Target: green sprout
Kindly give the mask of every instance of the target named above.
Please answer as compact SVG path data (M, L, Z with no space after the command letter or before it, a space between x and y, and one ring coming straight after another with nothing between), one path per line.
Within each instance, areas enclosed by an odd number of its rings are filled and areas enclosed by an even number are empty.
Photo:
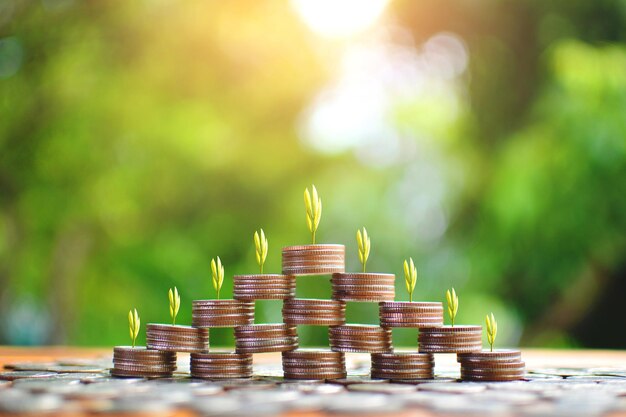
M417 278L417 271L412 258L411 257L408 263L405 259L404 264L405 283L409 296L410 302L412 302L414 289L416 284Z
M254 236L254 240L256 251L256 257L257 263L260 268L260 273L263 274L263 268L268 252L268 241L264 233L263 229L260 229L260 233L255 231Z
M493 345L494 345L497 334L497 322L492 312L491 315L486 315L486 319L487 333L488 342L490 345L490 351L493 352Z
M452 289L447 290L446 295L448 313L450 317L452 326L453 328L456 315L458 311L458 297L453 287Z
M175 286L173 291L170 287L168 294L169 302L170 316L172 320L172 324L175 325L176 321L176 317L179 311L180 305L180 296L176 287Z
M129 325L130 335L132 343L132 348L136 347L135 346L140 327L140 319L136 308L130 310L128 314Z
M224 268L222 264L219 256L217 256L217 263L215 259L211 259L212 280L213 286L217 293L217 298L219 301L221 287L222 287L224 276Z
M359 259L363 267L364 274L366 270L366 265L370 252L371 245L370 243L370 239L367 233L367 230L363 226L362 231L357 229L357 235L358 251Z
M310 193L308 188L305 189L304 196L305 205L306 211L306 215L307 225L312 236L312 243L315 244L316 232L321 218L322 208L322 202L314 185L312 185L312 193Z

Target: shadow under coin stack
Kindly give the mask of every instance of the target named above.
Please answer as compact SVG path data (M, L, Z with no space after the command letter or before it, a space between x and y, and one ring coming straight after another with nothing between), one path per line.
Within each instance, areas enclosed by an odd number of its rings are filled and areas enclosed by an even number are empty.
M457 360L461 365L461 379L468 381L511 381L523 379L525 374L525 364L521 359L521 352L518 350L496 350L492 351L485 351L470 353L463 353L457 354Z
M242 354L248 354L270 352L282 352L294 350L298 347L298 338L295 326L283 323L272 323L268 324L252 324L235 327L235 340L236 352ZM253 275L238 275L233 278L233 286L234 299L253 302L260 299L267 300L291 300L295 295L295 277L291 275L267 274L257 274Z
M150 378L171 377L176 368L177 357L175 352L162 351L141 347L119 346L114 348L113 359L113 368L110 374L115 377L146 378Z
M223 299L219 300L196 300L192 302L192 326L205 329L214 328L234 328L240 326L252 325L254 321L254 302L250 301ZM191 377L207 379L242 378L252 377L252 355L248 353L224 352L212 353L192 353L190 361Z
M395 299L395 275L383 273L334 273L331 279L333 299L342 302L380 302ZM353 324L346 324L329 327L329 337L331 349L338 352L351 353L390 354L393 350L391 329L375 325Z
M379 303L379 315L380 323L383 328L412 328L421 330L436 328L443 326L443 305L439 302L414 302L384 301ZM372 378L396 380L434 379L434 357L432 353L416 352L406 352L398 353L394 352L385 354L372 354L371 374Z
M282 251L282 264L283 274L295 276L318 275L324 275L345 271L345 245L327 244L314 244L309 245L284 247ZM326 349L297 349L282 352L282 364L285 378L290 379L320 380L346 378L345 353ZM283 321L289 326L305 325L322 326L337 326L345 323L345 303L337 300L311 299L302 299L292 298L284 301L283 308Z

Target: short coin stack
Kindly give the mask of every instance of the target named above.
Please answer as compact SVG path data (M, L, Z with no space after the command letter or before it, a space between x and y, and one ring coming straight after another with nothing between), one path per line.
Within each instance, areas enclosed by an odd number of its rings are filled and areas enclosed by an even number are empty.
M191 375L196 378L213 379L248 378L252 376L253 369L252 364L252 355L250 354L227 352L214 352L210 353L192 353L190 366L191 370Z
M443 326L443 305L439 302L411 302L388 301L379 303L379 315L381 327L392 327L413 328L420 329Z
M340 352L349 352L380 353L392 351L391 334L391 330L375 325L366 325L348 324L346 325L329 327L329 338L332 350Z
M295 277L292 275L270 274L254 274L252 275L237 275L233 277L233 298L239 300L276 299L287 299L295 297Z
M425 353L463 353L480 352L482 349L482 326L474 325L457 325L455 326L446 326L431 328L424 328L420 330L418 338L419 351Z
M432 354L411 352L393 353L373 353L371 356L371 377L377 379L402 380L429 379L434 378L434 358Z
M345 302L333 300L313 299L294 299L284 301L282 313L284 322L291 325L304 325L335 326L345 324Z
M208 329L202 328L196 328L188 326L159 324L147 324L146 329L146 342L148 348L162 351L179 352L199 352L197 353L207 352L209 347L209 333Z
M322 275L345 271L345 246L336 244L314 244L312 245L291 246L283 248L282 253L282 268L283 274L294 275Z
M292 379L337 379L346 377L345 354L341 352L336 352L323 349L300 349L288 352L283 352L282 357L282 364L285 378Z
M295 325L294 327L283 323L276 324L257 324L235 327L235 334L236 352L241 353L283 352L296 349L298 346L298 339Z
M395 296L395 275L382 273L334 273L331 278L332 290L333 291L332 298L336 300L347 301L371 301L376 302L388 300L393 300Z
M150 349L143 347L133 347L119 346L114 348L113 359L113 368L111 371L111 376L121 377L148 378L171 377L176 368L176 364L177 358L176 353Z
M518 350L496 350L494 351L481 351L472 353L458 354L457 359L461 365L461 379L469 381L511 381L523 379L525 374L525 364L521 359L521 352Z
M192 327L210 328L231 327L253 324L254 320L254 301L247 301L223 299L221 300L196 300L192 302Z

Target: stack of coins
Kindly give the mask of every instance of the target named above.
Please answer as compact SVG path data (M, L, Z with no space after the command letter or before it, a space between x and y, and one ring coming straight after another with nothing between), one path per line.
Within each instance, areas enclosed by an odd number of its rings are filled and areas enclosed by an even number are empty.
M284 300L282 313L284 322L291 325L309 325L332 326L341 325L345 323L345 303L340 301L317 299L294 299Z
M419 351L425 353L463 353L480 352L482 349L482 326L469 326L457 325L455 326L445 326L433 328L424 328L420 330L418 337Z
M148 349L154 349L163 351L178 352L199 352L197 353L207 352L209 347L209 330L205 328L196 328L188 326L159 324L147 324L146 329L146 339Z
M282 270L283 274L294 275L322 275L345 271L345 246L334 244L315 244L313 245L291 246L282 249Z
M332 351L342 352L384 353L392 351L391 330L374 325L347 324L349 325L334 326L329 328L329 338Z
M290 326L283 323L277 324L258 324L235 327L235 334L236 352L241 353L283 352L296 349L298 346L298 339L295 326Z
M233 300L225 299L223 300L195 300L192 304L192 327L232 327L252 324L254 321L254 301Z
M252 354L228 352L214 352L210 353L191 353L190 370L193 378L211 379L248 378L252 376Z
M497 350L495 351L483 351L471 353L458 354L457 359L461 365L461 379L469 381L511 381L523 379L525 374L525 364L521 359L521 352L518 350Z
M386 327L427 328L443 326L443 307L441 302L409 302L390 301L379 303L379 316L381 326Z
M300 349L282 353L282 364L285 378L290 379L320 380L345 378L347 376L345 364L345 357L344 353L320 349Z
M382 273L334 273L331 278L332 290L333 291L332 298L336 300L347 301L372 301L377 302L382 301L393 300L395 296L395 275Z
M409 352L397 353L376 353L371 355L371 377L375 379L405 380L422 379L430 379L434 378L434 358L432 354L425 353Z
M166 377L171 377L176 368L177 357L176 353L156 350L139 347L120 346L114 348L113 361L113 368L110 375L117 377L153 378Z
M295 287L296 283L294 275L266 274L256 274L252 275L237 275L233 277L233 298L240 300L273 299L286 299L295 297Z

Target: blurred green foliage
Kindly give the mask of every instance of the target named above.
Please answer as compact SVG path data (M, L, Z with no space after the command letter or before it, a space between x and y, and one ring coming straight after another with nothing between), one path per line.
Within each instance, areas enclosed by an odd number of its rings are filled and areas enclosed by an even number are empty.
M297 125L312 98L333 79L341 46L314 37L285 1L223 2L68 2L10 0L0 8L0 342L20 344L53 343L109 345L126 343L126 312L136 306L143 322L168 322L167 288L177 286L182 297L178 323L189 323L192 299L213 298L209 260L220 255L227 273L221 298L232 297L232 275L257 272L252 234L262 226L270 242L265 272L280 271L280 247L309 242L301 191L314 182L325 204L317 240L347 244L347 270L360 270L354 232L365 224L373 242L368 271L388 271L397 274L397 299L408 299L402 280L402 259L415 258L419 276L414 299L443 300L446 287L456 287L460 300L458 323L482 323L485 313L493 311L500 325L499 344L626 347L626 336L594 331L617 316L619 304L611 301L626 285L626 65L625 2L568 3L495 2L394 2L387 10L419 43L442 31L455 32L466 41L470 64L463 78L457 117L452 117L449 97L440 93L427 100L400 101L394 107L393 124L419 151L384 167L365 164L349 150L334 154L319 153L300 140ZM423 202L441 190L446 229L440 237L424 241L425 229L408 224ZM298 296L328 298L331 286L324 278L310 277L298 282ZM376 322L376 307L356 304L348 314L351 321ZM261 302L256 308L258 321L280 321L280 305ZM326 343L320 329L302 329L303 342ZM402 334L399 343L415 344L413 336ZM229 342L229 336L220 334L212 343ZM432 175L427 162L437 161L438 170Z

